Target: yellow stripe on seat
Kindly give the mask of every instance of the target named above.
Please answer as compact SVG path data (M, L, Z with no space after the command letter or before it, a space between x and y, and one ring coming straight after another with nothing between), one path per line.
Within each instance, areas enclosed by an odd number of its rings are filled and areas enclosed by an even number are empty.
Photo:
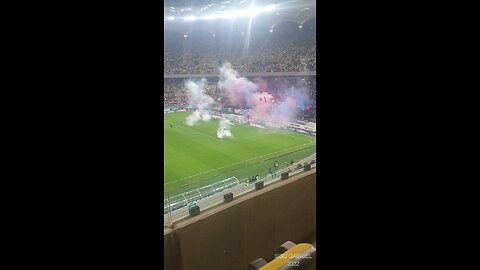
M301 243L303 244L298 244L285 252L264 266L259 269L260 270L275 270L283 266L293 259L307 250L313 247L311 244Z

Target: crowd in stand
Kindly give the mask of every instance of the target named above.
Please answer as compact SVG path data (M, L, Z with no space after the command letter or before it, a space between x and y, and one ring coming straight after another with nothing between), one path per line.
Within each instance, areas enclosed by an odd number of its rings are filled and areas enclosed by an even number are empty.
M188 104L186 93L184 89L184 85L177 83L173 83L166 80L165 79L164 86L164 106L187 106Z
M316 115L314 102L316 98L316 94L315 77L311 77L307 80L298 78L292 78L288 79L281 77L273 78L268 79L269 88L268 91L273 96L274 100L281 100L283 95L283 91L289 89L289 87L279 87L282 85L296 85L303 88L304 93L307 95L309 100L313 101L311 106L306 107L299 109L299 119L315 121ZM164 79L164 106L189 106L188 101L187 92L184 79ZM228 106L229 102L228 98L225 93L223 93L217 89L217 81L208 81L205 86L205 93L212 97L215 101L217 105L223 105Z
M241 73L258 72L289 72L312 71L316 71L316 46L311 46L280 47L265 49L257 51L252 51L247 54L240 50L235 53L216 52L202 53L166 52L164 58L164 74L214 74L218 73L218 67L224 62L230 62L237 71Z
M215 38L207 39L208 34L186 35L179 36L175 33L165 34L164 67L164 74L168 75L181 74L206 74L219 75L219 66L228 61L235 70L242 74L255 73L316 71L316 37L313 24L304 23L301 32L296 25L288 31L288 24L277 26L273 32L260 32L256 35L252 35L252 42L247 42L240 36L233 37L217 35ZM268 82L268 92L273 95L275 100L282 100L282 91L288 91L288 85L303 89L309 100L314 101L316 96L315 76L291 77L279 76L271 77L259 75ZM164 78L164 106L188 106L188 99L184 79ZM217 105L229 105L228 97L221 93L217 88L218 77L213 79L207 75L208 81L206 85L205 92L214 99ZM315 119L315 105L301 108L299 118ZM254 74L246 75L251 82L256 80ZM234 33L227 30L228 34Z
M252 41L248 42L238 36L230 38L220 38L210 39L206 38L207 34L202 34L182 39L176 39L174 34L166 36L164 55L164 74L218 74L218 68L225 62L231 63L234 69L241 73L284 72L316 71L316 36L314 31L310 30L289 32L284 27L278 26L273 35L260 33L252 34Z
M164 106L187 106L188 102L187 93L185 85L185 81L181 80L171 79L164 79ZM216 100L221 99L217 92L217 84L209 82L205 86L205 93L212 97Z

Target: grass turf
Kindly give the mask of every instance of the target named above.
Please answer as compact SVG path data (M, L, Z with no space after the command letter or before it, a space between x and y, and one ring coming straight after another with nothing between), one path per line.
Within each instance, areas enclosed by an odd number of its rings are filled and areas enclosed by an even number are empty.
M218 120L212 120L208 122L199 122L192 127L185 125L185 119L191 113L185 112L179 112L164 115L164 183L165 191L169 190L170 194L176 194L204 186L234 176L240 180L258 173L261 177L266 176L269 168L273 168L274 161L278 161L281 166L292 160L298 161L316 152L314 137L285 130L272 130L252 127L247 125L235 124L230 128L234 138L217 139L216 134L218 126ZM173 122L173 127L169 126Z

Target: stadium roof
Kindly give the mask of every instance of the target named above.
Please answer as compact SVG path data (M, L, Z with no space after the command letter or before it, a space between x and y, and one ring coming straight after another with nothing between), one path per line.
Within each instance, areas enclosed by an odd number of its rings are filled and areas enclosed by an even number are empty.
M273 28L281 22L290 21L300 25L316 16L316 2L313 0L293 0L289 1L269 0L168 0L164 0L164 31L170 30L180 32L189 32L197 30L211 30L225 25L224 21L247 22L250 20L261 21L261 25Z

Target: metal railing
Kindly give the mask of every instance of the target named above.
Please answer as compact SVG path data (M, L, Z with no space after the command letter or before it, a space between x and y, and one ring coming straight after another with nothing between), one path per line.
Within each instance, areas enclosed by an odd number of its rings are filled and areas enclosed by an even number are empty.
M282 164L277 161L278 157L274 161L278 163L278 167L273 166L273 169L262 170L257 175L260 177L253 179L254 174L250 177L244 177L240 179L234 176L213 183L200 186L205 181L199 181L195 183L199 187L195 188L190 185L186 185L173 189L167 191L164 195L164 225L171 224L176 221L180 220L189 216L189 206L194 205L198 205L202 211L223 203L223 196L227 193L231 192L236 197L255 190L255 182L259 181L263 181L265 186L278 182L281 178L281 173L288 172L290 176L303 172L305 166L316 167L316 152L297 162L292 161ZM287 154L282 160L290 157Z
M228 190L240 184L239 180L235 177L230 177L230 178L196 189L191 190L177 195L170 196L170 194L167 194L167 198L164 199L164 215L170 212L189 205L190 204L212 196L226 190Z

